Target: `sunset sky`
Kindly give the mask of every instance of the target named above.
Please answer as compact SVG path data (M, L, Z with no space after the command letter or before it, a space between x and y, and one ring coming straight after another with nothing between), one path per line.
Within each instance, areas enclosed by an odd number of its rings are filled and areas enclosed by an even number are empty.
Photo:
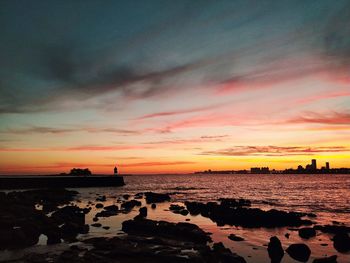
M185 173L202 170L248 169L253 166L268 166L272 169L281 169L305 165L315 158L320 166L329 160L331 167L350 167L350 4L349 0L311 1L151 1L26 1L4 0L0 2L0 174L40 174L66 172L74 167L89 168L96 173L111 173L116 162L122 173Z

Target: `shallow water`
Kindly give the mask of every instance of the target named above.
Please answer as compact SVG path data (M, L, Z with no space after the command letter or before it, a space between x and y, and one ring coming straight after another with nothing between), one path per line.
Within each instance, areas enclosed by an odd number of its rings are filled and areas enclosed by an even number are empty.
M331 224L334 220L350 225L350 175L345 175L149 175L145 176L125 176L126 186L114 188L92 188L76 189L79 193L77 205L85 208L90 200L96 203L95 198L99 195L107 195L107 200L104 205L114 204L119 205L118 199L124 194L134 194L147 191L172 193L172 203L181 203L187 200L193 200L205 202L214 201L221 197L236 198L245 198L252 201L252 206L267 209L275 208L280 210L293 211L312 212L317 214L316 222L320 224ZM173 222L183 222L187 219L191 223L196 224L206 231L212 233L213 242L221 241L234 252L242 256L250 263L258 263L269 262L266 246L271 236L277 235L286 249L291 243L304 243L308 245L312 252L309 262L318 257L328 256L336 254L340 263L350 263L350 253L344 254L337 253L332 244L331 235L324 234L319 232L316 237L306 240L300 238L297 231L291 231L285 228L267 229L263 228L253 229L246 229L229 226L219 227L209 219L201 216L181 215L175 214L168 210L170 203L161 203L153 211L148 204L148 218ZM128 214L121 214L107 218L100 218L99 222L104 226L110 226L108 230L101 228L90 227L90 232L80 238L86 238L96 236L113 236L121 233L121 222L133 218L138 212L138 207ZM92 224L94 215L101 210L93 207L92 211L86 215L86 223ZM228 239L228 235L232 233L244 237L245 241L235 242ZM286 263L296 262L286 254L281 262ZM15 251L7 254L8 258L17 253ZM290 235L289 240L284 236L288 231ZM38 244L37 248L42 249L43 245ZM41 243L45 243L44 236ZM326 242L327 246L320 246Z

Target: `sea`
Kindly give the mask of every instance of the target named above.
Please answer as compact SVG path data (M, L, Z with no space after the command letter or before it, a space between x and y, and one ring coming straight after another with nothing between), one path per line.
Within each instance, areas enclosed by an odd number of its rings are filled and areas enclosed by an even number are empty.
M256 207L264 210L275 209L287 211L297 211L317 214L317 218L311 218L317 224L344 224L350 227L350 175L314 174L301 175L285 174L200 174L170 175L133 175L124 177L126 185L122 187L111 188L107 187L101 188L77 188L79 194L75 203L81 207L89 206L89 201L95 203L95 198L104 194L107 198L105 205L115 204L119 205L123 195L128 194L132 196L137 193L150 191L160 193L170 193L172 198L170 202L158 204L156 209L151 209L150 205L142 204L148 206L148 219L163 220L171 222L187 222L195 224L210 233L214 242L222 242L234 252L244 257L248 263L257 263L270 262L267 251L267 247L270 237L277 236L285 249L292 243L304 243L308 245L312 252L308 262L312 262L316 258L337 255L339 263L350 263L350 253L339 253L333 248L332 235L318 232L316 237L307 240L300 238L296 229L288 228L275 228L271 229L263 228L252 229L226 225L218 226L208 218L199 215L195 216L189 215L185 216L172 213L169 209L170 204L182 204L186 201L197 201L201 202L216 201L220 198L240 198L249 199L252 203L252 207ZM122 235L121 225L124 220L132 219L138 212L138 208L129 213L100 219L98 223L111 228L107 229L90 227L90 232L80 238L88 238L98 236L108 236ZM46 237L42 235L38 245L29 250L36 251L44 251L48 249L45 245ZM93 206L92 211L86 215L86 223L92 224L94 215L100 210ZM228 239L229 234L234 234L244 238L244 241L238 242ZM9 259L14 256L13 252L0 253L0 259ZM285 254L282 260L283 263L298 262ZM50 249L58 249L65 244L61 244L56 247ZM289 239L284 235L289 233Z

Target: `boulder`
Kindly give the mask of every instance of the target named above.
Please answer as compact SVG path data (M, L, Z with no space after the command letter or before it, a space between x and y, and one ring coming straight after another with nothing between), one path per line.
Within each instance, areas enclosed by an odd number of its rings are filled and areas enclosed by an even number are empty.
M267 250L268 250L268 254L271 260L271 263L280 263L284 255L284 251L281 244L280 240L275 236L274 236L270 238L270 242L269 242Z
M121 204L121 208L122 208L128 211L132 209L136 206L141 206L141 202L136 200L129 200L131 201L127 201Z
M350 251L350 238L348 234L343 232L344 233L337 233L333 238L333 245L335 249L339 252L343 253L348 252Z
M240 241L244 241L244 238L241 237L234 234L230 234L228 237L230 240L238 242Z
M213 249L212 256L215 261L214 262L233 263L246 263L245 259L242 257L236 254L231 252L230 249L229 249L225 247L224 246L222 242L218 242L220 243L214 243L213 245Z
M144 192L146 199L146 203L148 204L155 203L159 203L163 202L170 201L170 198L171 199L169 194L157 193L150 192L146 192L145 194Z
M315 237L316 235L316 230L313 228L303 228L299 229L298 233L301 238L308 239L312 237Z
M109 205L111 206L105 206L104 208L105 210L110 211L117 212L119 210L118 206L114 205Z
M147 217L147 207L141 207L139 210L139 216L144 218Z
M156 221L147 219L143 219L138 217L137 219L124 221L122 224L122 231L123 231L129 234L149 236L154 236L165 237L173 239L178 239L204 244L212 239L205 232L196 225L188 223L171 223L164 221Z
M286 250L286 251L289 255L289 256L298 261L305 262L307 262L310 256L311 252L310 248L305 244L299 243L301 244L293 244L289 246Z
M317 258L313 260L313 263L337 263L337 255L333 255L333 256L321 258Z
M226 224L252 228L263 227L272 228L276 227L293 226L293 227L312 224L312 221L301 218L306 214L294 212L286 212L273 209L266 211L256 208L248 208L239 206L233 208L231 204L219 204L215 202L208 202L207 204L196 202L186 202L185 204L187 209L191 215L196 215L200 214L205 217L209 217L213 221L217 223L217 225L222 226Z
M105 206L101 203L98 203L94 206L99 209L104 207Z

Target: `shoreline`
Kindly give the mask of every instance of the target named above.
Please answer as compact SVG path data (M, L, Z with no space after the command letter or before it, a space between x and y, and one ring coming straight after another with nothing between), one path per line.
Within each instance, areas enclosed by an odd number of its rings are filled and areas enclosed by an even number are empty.
M321 257L326 250L329 255L338 255L338 262L348 262L341 260L350 258L349 254L339 253L333 248L331 239L334 234L323 232L324 228L320 227L316 228L317 235L308 239L302 239L298 232L298 228L309 228L310 222L304 222L298 227L285 226L275 227L256 227L232 226L224 222L219 224L206 216L206 207L199 203L200 211L195 211L190 207L190 203L170 202L171 195L163 194L148 194L142 193L131 195L127 194L121 189L114 195L105 196L100 194L95 196L91 194L87 198L76 192L63 192L54 194L46 192L41 196L45 202L34 209L51 214L57 214L58 220L63 220L65 214L74 211L84 214L84 221L80 222L88 225L89 230L79 234L79 226L76 230L77 237L65 237L65 244L56 238L56 244L45 246L49 239L40 236L39 241L41 245L29 246L28 250L35 254L37 258L49 256L56 260L65 253L73 258L77 248L91 256L101 250L101 242L107 247L116 244L121 245L120 242L135 242L142 246L146 246L144 235L164 241L172 244L162 243L164 250L183 246L184 240L178 240L172 233L165 237L155 231L144 232L152 222L164 221L169 222L166 229L176 228L176 234L178 230L177 225L171 225L181 222L193 224L210 233L209 237L214 241L209 244L209 248L213 249L213 244L222 242L223 246L229 248L234 254L230 254L219 245L220 255L225 252L236 258L243 257L246 262L260 263L268 261L267 245L271 236L277 236L281 241L284 250L294 243L306 243L311 249L311 259ZM232 209L252 209L249 202L226 200L226 204L221 204L227 213ZM50 255L50 251L54 246L64 247L61 255ZM132 228L123 231L123 222L134 220ZM61 200L67 203L63 206L55 206L52 200ZM232 233L245 240L239 241L228 239ZM13 251L13 256L19 251L25 252L26 248L19 250L7 250L7 257ZM283 262L295 262L285 252ZM293 221L289 225L296 221L299 226L299 215L295 214ZM306 219L317 222L317 217L310 215ZM189 229L185 229L183 234L187 236ZM108 249L104 249L104 253L111 253ZM289 238L285 237L285 233L289 233ZM53 234L46 233L51 237L51 243ZM332 228L339 229L337 224ZM90 250L84 251L87 245ZM34 190L39 194L41 190ZM145 229L144 222L148 222ZM214 249L211 253L218 253ZM206 239L204 233L201 237ZM152 208L154 203L157 208ZM318 224L312 224L312 228ZM42 252L36 251L35 247ZM67 193L74 193L73 196ZM221 200L216 205L220 205ZM72 207L66 209L64 207Z

